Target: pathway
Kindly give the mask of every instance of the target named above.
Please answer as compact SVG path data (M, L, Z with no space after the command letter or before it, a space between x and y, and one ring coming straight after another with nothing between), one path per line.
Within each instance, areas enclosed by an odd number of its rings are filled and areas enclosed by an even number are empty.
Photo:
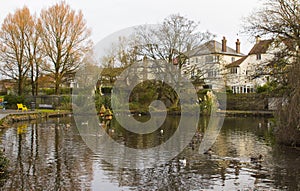
M4 110L0 109L0 120L4 118L8 115L13 114L23 114L27 113L26 114L30 113L34 113L31 111L21 112L20 110L19 112L16 110Z

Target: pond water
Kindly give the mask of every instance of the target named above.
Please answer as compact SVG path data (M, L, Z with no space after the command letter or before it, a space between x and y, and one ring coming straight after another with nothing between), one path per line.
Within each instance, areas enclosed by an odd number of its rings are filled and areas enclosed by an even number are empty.
M137 170L135 169L117 168L106 161L101 153L93 153L85 143L79 133L71 116L66 118L49 119L44 121L15 124L10 128L0 130L1 142L1 147L5 149L5 154L10 160L9 177L2 186L1 190L102 190L106 191L125 190L143 190L147 191L154 190L178 190L182 191L189 190L300 190L300 150L293 148L275 145L272 133L272 128L268 124L269 120L265 118L225 118L223 126L212 148L213 155L201 155L196 148L199 144L197 141L187 147L176 157L165 164L156 167ZM139 148L141 144L145 148L158 144L168 138L157 135L151 135L136 137L121 130L114 121L113 124L115 129L114 137L117 141L125 143L129 146ZM162 128L166 129L178 124L179 117L168 117ZM201 117L198 130L200 136L205 132L208 119ZM262 154L264 161L255 163L251 162L250 157ZM186 163L181 161L186 158Z

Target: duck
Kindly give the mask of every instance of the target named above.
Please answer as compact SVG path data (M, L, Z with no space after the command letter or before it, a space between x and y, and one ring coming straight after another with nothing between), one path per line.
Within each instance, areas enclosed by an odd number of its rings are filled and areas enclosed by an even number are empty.
M183 159L179 159L179 162L184 166L186 166L186 159L185 158Z
M250 157L250 162L254 163L258 163L263 161L263 155L259 154L258 157L252 157L254 156Z
M162 128L160 131L161 136L162 134L163 136L164 131Z
M113 129L109 129L109 130L110 133L114 133L116 131Z
M195 145L194 142L190 142L189 145L189 146L193 151L195 149Z
M81 122L81 125L88 125L88 121L84 122Z
M210 147L208 150L203 153L206 155L207 155L211 156L213 153L212 149Z

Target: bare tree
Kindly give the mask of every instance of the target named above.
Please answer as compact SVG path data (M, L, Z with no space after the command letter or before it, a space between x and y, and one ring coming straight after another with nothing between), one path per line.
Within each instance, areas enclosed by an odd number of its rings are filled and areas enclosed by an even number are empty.
M188 19L178 14L174 14L164 19L162 23L150 27L148 26L144 26L137 28L136 39L135 43L137 48L137 53L142 56L146 55L149 59L153 59L155 60L159 59L167 61L169 63L173 63L173 60L179 56L183 57L181 56L184 52L197 46L198 46L205 41L209 40L214 36L208 32L202 32L198 31L198 27L199 23Z
M76 72L76 71L82 63L83 56L92 48L92 43L90 39L90 31L87 27L86 22L81 11L76 12L70 8L71 7L64 2L61 2L47 9L42 10L40 15L39 28L43 44L43 50L47 60L46 60L49 64L44 69L52 74L55 81L55 93L58 94L60 90L60 86L64 81L66 76Z
M106 54L102 57L100 63L101 61L102 66L108 68L122 67L126 67L138 61L138 56L136 51L136 47L132 46L134 40L134 36L131 36L127 38L123 36L119 36L117 44L112 44L110 49L106 50Z
M32 26L29 31L25 34L26 38L25 47L26 47L25 52L28 62L30 68L30 72L31 86L32 95L38 95L38 80L40 73L40 69L42 62L42 58L43 56L41 50L41 39L37 29L37 20L36 16L32 16L32 23L31 21Z
M165 18L163 22L153 26L143 26L137 29L136 35L135 37L136 51L138 55L154 60L164 60L165 62L178 65L179 71L178 73L174 73L174 71L168 71L174 74L170 76L172 76L174 82L177 82L176 89L183 88L180 86L181 82L181 72L180 72L183 68L188 71L191 71L195 68L184 67L186 62L188 58L184 53L198 46L204 42L210 40L215 36L208 32L200 32L198 29L199 23L188 19L178 14L173 14L166 18ZM178 97L174 91L170 86L163 85L163 88L161 88L159 97L166 97L172 104L174 108L178 107L179 101Z
M286 101L282 104L280 104L280 108L277 114L277 120L279 140L287 144L300 144L300 80L299 76L300 70L300 56L299 52L300 48L300 7L299 0L266 0L263 8L259 10L246 19L245 28L248 34L272 37L278 45L284 45L286 46L276 47L280 49L275 55L275 59L271 61L269 65L270 73L274 75L274 80L281 84L285 91L283 95Z
M138 63L144 64L144 68L148 73L155 72L146 66L147 60L157 60L161 63L165 63L178 64L180 71L187 59L187 56L183 53L197 46L207 40L210 40L213 36L211 33L198 31L198 23L188 19L178 14L168 16L162 23L155 25L146 25L135 28L135 33L131 35L128 39L121 37L119 39L119 43L114 46L102 60L102 64L109 67L120 66L125 67L131 64ZM167 99L175 109L178 106L179 102L178 96L172 87L160 82L154 83L145 83L154 85L159 89L158 99ZM171 73L174 81L178 82L177 85L180 89L180 74L170 71L163 71L165 73ZM113 73L114 69L110 71ZM175 60L178 63L174 63Z
M16 10L14 14L9 14L4 20L0 33L0 57L2 64L0 69L2 74L6 76L16 80L18 83L18 95L22 95L24 88L24 84L26 80L27 73L29 69L28 58L26 52L27 51L26 46L29 39L28 39L31 35L34 28L34 22L33 18L30 13L29 9L26 6L21 9Z

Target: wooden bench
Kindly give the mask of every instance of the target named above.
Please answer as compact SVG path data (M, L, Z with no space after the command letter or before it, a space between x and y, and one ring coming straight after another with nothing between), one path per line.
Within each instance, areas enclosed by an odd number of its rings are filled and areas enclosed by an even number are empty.
M24 105L20 103L21 104L17 104L17 108L18 112L19 110L24 111L28 111L27 107Z
M51 104L39 104L39 109L54 109L54 106Z

